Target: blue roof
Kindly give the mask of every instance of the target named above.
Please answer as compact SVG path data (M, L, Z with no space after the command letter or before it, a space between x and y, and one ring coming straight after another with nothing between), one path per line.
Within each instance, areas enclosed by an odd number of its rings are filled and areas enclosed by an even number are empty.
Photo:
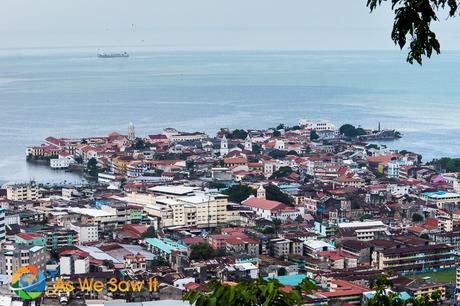
M286 285L296 286L300 284L307 276L303 274L294 274L296 275L291 275L272 277L265 277L264 279L268 281L273 279L277 279L281 284Z
M411 295L405 291L401 292L400 292L398 297L402 300L404 300L405 301L410 299L411 297ZM368 299L372 299L374 297L375 293L375 291L370 292L364 293L365 295Z
M435 195L444 195L448 193L445 191L437 191L435 192L425 192L422 194L428 196Z
M145 238L145 243L150 245L161 250L169 255L173 250L178 249L187 249L187 247L183 245L171 240L166 238L162 240L157 238L147 238L146 240Z

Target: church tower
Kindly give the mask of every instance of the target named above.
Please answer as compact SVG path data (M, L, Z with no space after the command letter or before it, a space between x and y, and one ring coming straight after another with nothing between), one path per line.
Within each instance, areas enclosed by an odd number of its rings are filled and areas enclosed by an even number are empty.
M244 147L245 150L253 152L252 151L252 139L251 139L249 134L248 134L245 140Z
M128 140L133 141L135 140L135 128L133 123L131 121L128 126Z
M264 187L262 186L264 185L260 185L260 186L257 190L257 198L262 199L266 199L266 191Z
M228 141L225 135L223 135L222 139L221 137L220 151L220 155L223 156L227 154L228 154Z

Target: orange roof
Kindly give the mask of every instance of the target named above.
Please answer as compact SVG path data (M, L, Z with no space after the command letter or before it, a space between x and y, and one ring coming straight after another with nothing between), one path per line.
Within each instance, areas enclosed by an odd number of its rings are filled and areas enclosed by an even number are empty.
M394 158L398 156L395 154L391 154L389 155L375 156L371 156L367 157L367 159L369 162L380 163L387 163L391 161L393 157Z

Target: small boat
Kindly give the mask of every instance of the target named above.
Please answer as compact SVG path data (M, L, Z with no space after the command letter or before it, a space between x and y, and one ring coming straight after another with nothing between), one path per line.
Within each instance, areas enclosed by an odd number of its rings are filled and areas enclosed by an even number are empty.
M98 53L97 56L99 58L124 58L129 57L129 54L127 52L124 52L120 53Z

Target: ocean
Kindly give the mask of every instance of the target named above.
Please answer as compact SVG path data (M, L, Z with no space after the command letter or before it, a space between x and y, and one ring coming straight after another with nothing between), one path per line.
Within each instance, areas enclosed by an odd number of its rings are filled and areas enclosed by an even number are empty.
M368 128L377 128L379 122L383 128L395 128L403 133L403 139L386 143L390 148L405 149L421 153L425 161L442 156L457 157L460 146L460 70L460 52L446 52L425 62L423 67L405 63L405 52L391 51L218 51L131 52L130 58L99 59L93 51L26 52L9 50L0 54L0 181L26 181L32 179L42 182L77 182L81 179L75 174L26 163L25 148L29 145L39 144L48 136L61 137L107 135L113 131L126 132L129 121L134 122L137 136L161 132L163 128L170 127L190 131L204 131L212 135L221 127L238 128L267 128L282 123L295 126L300 118L329 119L337 125L348 123Z

